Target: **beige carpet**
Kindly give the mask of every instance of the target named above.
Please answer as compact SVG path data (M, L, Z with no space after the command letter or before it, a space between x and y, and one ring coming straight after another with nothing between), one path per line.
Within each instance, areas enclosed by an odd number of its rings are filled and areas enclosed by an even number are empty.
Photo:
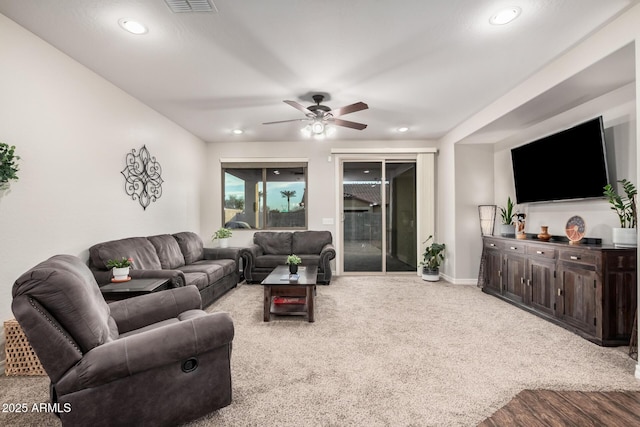
M311 324L299 317L283 317L265 324L262 320L262 287L258 285L241 285L211 306L208 311L228 311L233 317L236 330L232 355L233 404L191 424L198 426L475 426L508 402L523 389L595 390L640 390L640 381L634 377L635 361L626 355L627 348L602 348L558 327L483 293L476 287L425 282L414 276L377 277L343 277L333 279L331 286L318 286L316 322ZM47 381L42 379L0 377L0 402L21 401L32 402L47 401ZM30 414L18 417L0 413L0 425L57 425L52 415Z

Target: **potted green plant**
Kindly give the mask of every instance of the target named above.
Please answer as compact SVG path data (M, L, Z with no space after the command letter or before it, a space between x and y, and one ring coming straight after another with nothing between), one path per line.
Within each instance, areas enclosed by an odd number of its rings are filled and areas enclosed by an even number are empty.
M513 219L516 214L514 210L515 206L509 195L506 207L500 207L501 217L501 235L504 237L511 236L515 236L515 224L513 223Z
M0 142L0 190L8 187L11 180L18 180L17 173L19 169L17 162L21 157L15 155L15 146L11 146Z
M131 268L133 264L133 259L130 257L127 258L123 257L120 259L111 259L107 261L106 265L108 268L112 268L113 273L113 277L112 281L117 282L126 281L130 280L129 273Z
M637 232L636 228L637 222L637 213L636 202L637 190L633 183L625 179L616 181L622 185L625 197L620 196L610 184L605 185L603 193L607 198L611 205L611 209L615 211L619 218L620 223L620 227L613 227L613 242L615 246L624 247L637 247Z
M212 241L218 239L219 241L219 245L222 249L228 247L229 238L232 236L232 230L224 227L217 230L212 237Z
M444 244L433 242L426 246L423 254L423 258L419 265L422 265L422 279L428 281L439 281L439 268L444 259L446 245ZM426 243L434 237L431 235L422 243Z
M296 274L298 270L298 266L302 261L300 257L294 254L292 254L287 257L286 264L290 265L289 266L289 270L290 274Z

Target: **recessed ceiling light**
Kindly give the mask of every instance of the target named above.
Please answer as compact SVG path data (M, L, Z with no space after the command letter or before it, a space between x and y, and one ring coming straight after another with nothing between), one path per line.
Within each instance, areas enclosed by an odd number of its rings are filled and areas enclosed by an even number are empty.
M133 34L140 35L145 34L149 31L143 24L137 21L129 19L123 19L125 18L119 20L119 25L124 29L129 32Z
M513 6L515 7L510 7L499 11L490 17L489 22L494 25L504 25L511 22L519 16L521 12L521 8Z
M400 127L396 129L398 130L397 131L401 133L407 132L410 129L407 127Z
M240 135L244 133L245 132L241 129L236 129L232 130L232 133L236 135Z

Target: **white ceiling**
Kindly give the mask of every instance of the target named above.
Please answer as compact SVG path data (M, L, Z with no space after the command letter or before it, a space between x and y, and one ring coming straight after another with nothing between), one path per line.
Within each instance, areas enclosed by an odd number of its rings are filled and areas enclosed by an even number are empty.
M302 139L301 122L266 125L262 122L303 118L302 113L281 101L290 99L310 106L312 93L321 92L331 95L324 103L334 109L359 101L367 103L370 109L343 116L344 119L369 124L363 132L341 127L333 138L341 140L416 140L437 139L520 83L562 53L635 4L638 0L331 0L213 0L218 12L175 13L161 0L0 0L0 12L13 20L205 141L289 141ZM541 119L540 102L560 107L596 93L614 89L634 80L633 56L632 51L612 56L556 90L520 109L510 119L527 123ZM504 6L519 6L523 14L506 26L490 26L489 17ZM138 36L124 32L117 23L122 18L136 19L148 25L149 33ZM513 126L506 119L489 129ZM395 129L407 125L411 131L400 135ZM246 132L238 137L230 132L237 127Z

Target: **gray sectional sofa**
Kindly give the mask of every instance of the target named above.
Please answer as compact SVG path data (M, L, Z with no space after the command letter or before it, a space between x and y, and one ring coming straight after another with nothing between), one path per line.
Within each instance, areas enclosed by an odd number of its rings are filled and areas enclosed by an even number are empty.
M112 276L111 269L106 266L108 260L132 257L133 267L130 272L131 278L168 278L171 288L193 285L199 290L204 308L235 286L239 281L240 250L230 251L221 251L214 248L204 248L202 239L194 232L181 232L174 234L165 234L146 237L132 237L95 244L89 250L89 267L100 286L110 283Z
M322 284L329 284L332 274L330 262L336 255L335 248L332 242L331 231L305 231L283 232L255 232L253 239L254 244L242 250L242 256L244 263L244 277L248 283L260 283L276 266L286 264L287 255L294 254L300 256L303 265L318 265L317 283Z

